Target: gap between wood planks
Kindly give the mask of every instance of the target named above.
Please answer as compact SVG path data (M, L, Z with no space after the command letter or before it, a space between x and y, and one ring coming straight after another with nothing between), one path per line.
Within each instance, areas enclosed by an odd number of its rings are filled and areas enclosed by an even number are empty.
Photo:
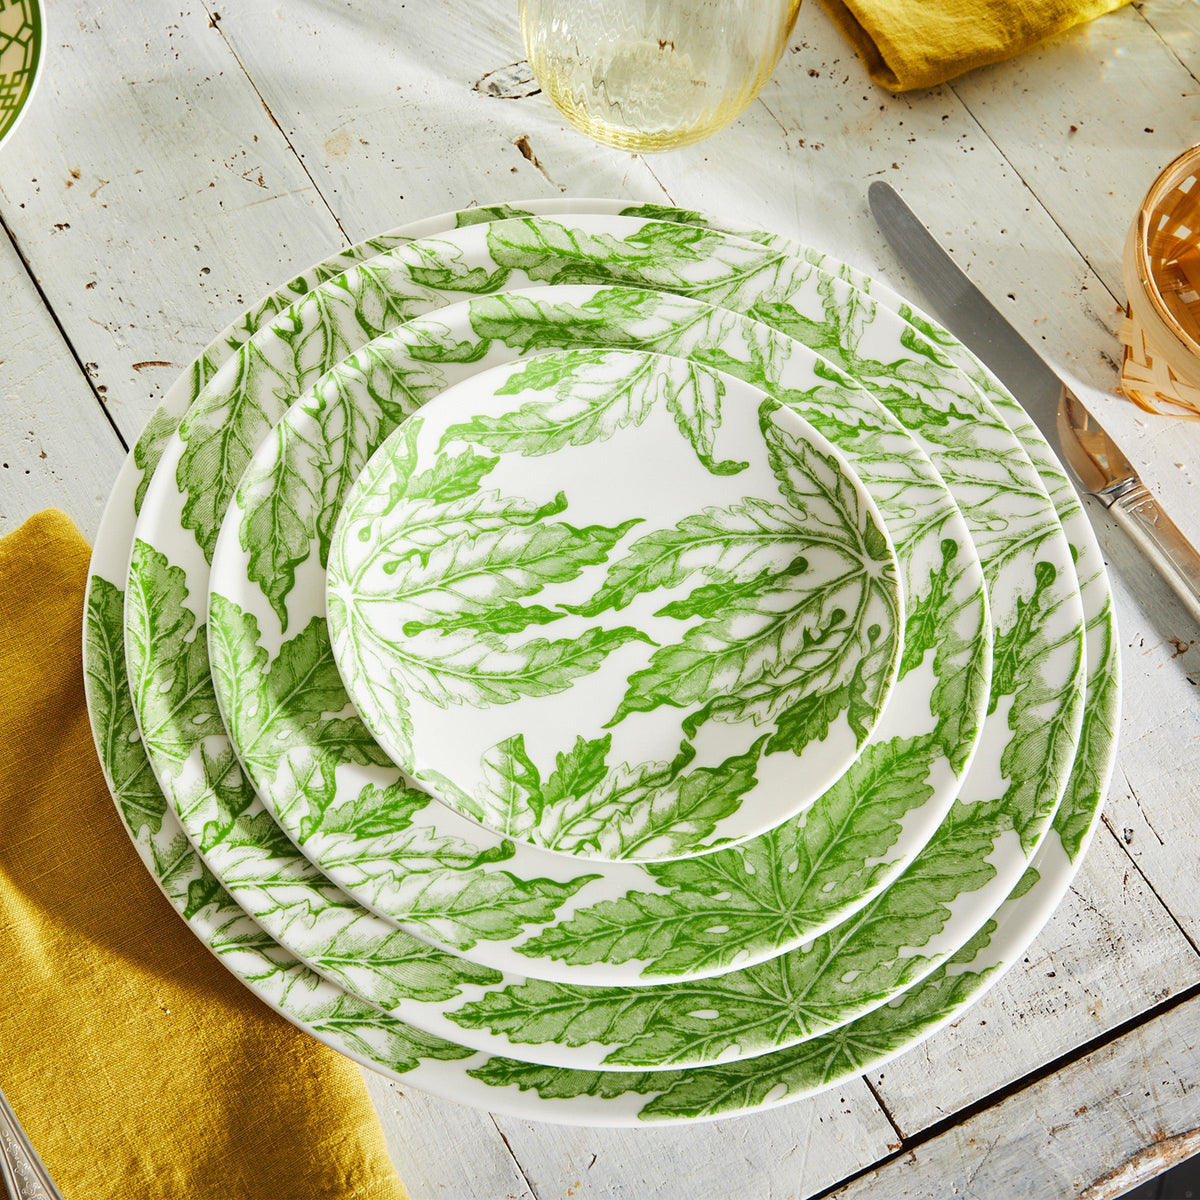
M862 1077L884 1115L901 1140L898 1148L869 1166L813 1195L809 1200L819 1200L832 1195L845 1186L929 1142L985 1111L998 1106L1014 1095L1084 1058L1200 995L1200 983L1191 986L1107 1031L1099 1034L1050 1062L909 1137L905 1137L879 1093L866 1076ZM1200 954L1200 947L1170 911L1105 814L1101 823L1112 836L1135 870L1191 947ZM1104 1180L1092 1185L1095 1197L1118 1194L1095 1191ZM1149 1147L1143 1154L1149 1155L1155 1147Z
M1026 181L1021 171L991 136L987 129L955 87L949 83L948 88L954 95L965 113L975 124L981 136L987 140L1002 160L1006 162L1027 193L1030 199L1055 227L1085 265L1090 273L1110 297L1114 306L1124 309L1124 302L1115 295L1105 282L1102 275L1098 272L1056 217L1047 207Z
M226 47L258 98L268 118L278 131L303 172L309 179L318 197L329 213L347 246L354 242L347 234L338 216L324 195L319 185L281 125L274 115L261 91L222 29L220 13L209 4L205 4L204 11L208 17L210 28L214 29L221 37Z
M1200 85L1200 78L1188 66L1175 49L1171 42L1164 38L1153 21L1145 12L1143 4L1139 2L1132 5L1138 15L1158 37L1160 42L1164 47L1179 63L1182 68Z
M93 378L86 368L82 359L74 346L47 295L38 280L29 260L22 250L9 224L0 212L0 228L7 237L27 276L42 302L45 309L87 384L124 452L128 453L130 447L123 436Z
M501 1139L515 1167L525 1184L531 1197L537 1197L537 1191L532 1182L529 1178L503 1130L497 1121L495 1115L489 1113L488 1115Z
M1192 949L1200 954L1200 946L1175 916L1170 907L1163 899L1130 851L1124 839L1111 824L1107 812L1101 818L1103 826L1108 829L1134 869ZM1141 803L1126 774L1121 772L1127 787L1141 813ZM1161 845L1163 841L1143 813L1142 817Z
M1032 199L1055 226L1087 266L1090 272L1110 296L1117 308L1125 309L1124 299L1114 295L1102 276L1093 266L1086 254L1081 251L1054 215L1045 205L1025 180L1021 172L990 135L988 131L952 82L946 86L954 95L965 112L976 125L981 135L986 138L1000 156L1010 167L1026 189ZM1141 4L1133 4L1132 8L1140 19L1150 28L1163 46L1176 60L1189 76L1200 85L1200 80L1181 58L1169 41L1165 40L1144 12Z
M991 1094L934 1123L910 1137L903 1138L897 1149L864 1168L811 1196L807 1200L821 1200L832 1196L844 1187L931 1142L986 1111L1000 1106L1004 1101L1096 1052L1118 1041L1128 1034L1154 1021L1178 1007L1200 997L1200 983L1192 985L1157 1005L1096 1036ZM874 1088L870 1088L886 1117L895 1126L895 1122Z
M523 134L511 140L513 144L527 161L542 174L547 181L564 193L568 189L553 179L533 150L532 145L527 135ZM639 161L673 207L679 207L665 185L655 172L645 156L637 153L631 153L631 158ZM478 83L475 90L479 90Z
M487 97L504 100L522 100L543 94L526 59L489 71L476 82L472 89ZM511 140L513 144L527 161L543 174L546 180L561 191L567 190L553 179L533 150L530 140L527 135L523 134ZM631 158L638 159L665 196L672 207L678 207L674 199L645 156L637 153L632 153Z

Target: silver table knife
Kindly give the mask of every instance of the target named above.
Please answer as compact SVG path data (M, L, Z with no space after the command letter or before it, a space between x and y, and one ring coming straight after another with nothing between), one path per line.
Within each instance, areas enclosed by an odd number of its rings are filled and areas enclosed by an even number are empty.
M1074 394L966 276L888 184L876 180L867 190L871 210L885 237L927 297L941 322L982 360L1018 400L1052 446L1056 446L1082 490L1099 500L1180 598L1194 618L1200 624L1200 557L1141 481L1131 463Z

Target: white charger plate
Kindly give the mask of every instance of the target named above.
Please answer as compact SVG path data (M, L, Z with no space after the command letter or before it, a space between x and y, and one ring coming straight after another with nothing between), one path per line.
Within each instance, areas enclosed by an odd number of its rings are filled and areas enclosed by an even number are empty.
M1111 721L1115 695L1115 677L1109 669L1112 639L1099 637L1097 630L1111 632L1105 594L1104 605L1093 602L1091 609L1092 617L1091 627L1093 638L1109 647L1108 653L1092 676L1092 725L1087 746L1094 756L1091 761L1092 773L1081 769L1076 774L1073 790L1074 802L1069 810L1063 810L1063 820L1070 818L1069 826L1063 826L1063 822L1059 821L1068 849L1068 859L1072 850L1077 857L1085 840L1080 834L1080 830L1085 834L1092 828L1098 790L1093 785L1099 780L1101 787L1106 776L1106 759L1111 765L1111 757L1104 752L1111 747ZM147 803L139 808L136 798L138 792L137 781L140 775L144 779L144 768L138 768L133 762L122 762L111 754L103 755L104 746L113 745L100 739L102 732L112 729L112 720L120 720L119 709L109 708L101 687L101 681L104 677L103 665L113 660L104 653L104 611L112 609L113 596L100 574L94 574L94 585L90 610L92 618L90 645L96 653L91 657L101 669L91 674L89 682L95 684L89 691L97 697L93 708L97 726L97 736L106 765L115 768L113 779L115 789L122 801L122 811L132 818L134 824L139 824L138 811L151 812L155 804ZM604 1105L604 1116L595 1110L598 1106L585 1103L581 1106L573 1102L565 1103L562 1109L550 1098L550 1089L543 1087L546 1097L542 1103L534 1103L531 1110L528 1106L516 1105L523 1111L533 1111L537 1115L546 1118L553 1116L565 1120L600 1120L606 1122L629 1120L630 1116L628 1108L623 1116L616 1113L617 1106ZM120 500L124 500L126 512L132 508L133 493L137 483L137 470L132 461L126 472L122 474L122 484L126 484L124 496L115 496L109 512L121 512ZM376 1056L376 1061L389 1060L397 1067L402 1067L404 1063L396 1054L398 1044L395 1039L398 1035L393 1027L390 1032L379 1036L392 1038L391 1049L385 1052L382 1043L376 1041L371 1052ZM323 1008L324 1017L314 1009L307 1009L307 1015L317 1021L326 1037L338 1037L329 1021L329 1008ZM101 533L115 534L115 544L107 547L109 551L115 550L115 559L118 564L121 557L121 542L127 538L127 530L123 535L111 522L106 522L106 528ZM179 877L162 870L162 864L158 862L156 873L170 893L175 893L176 902L180 900L180 895L173 885ZM671 1105L653 1102L641 1110L641 1116L671 1116ZM570 1091L587 1091L587 1086L581 1078L569 1087L565 1080L559 1075L558 1095L565 1096ZM1066 884L1061 872L1053 879L1049 891L1043 886L1042 891L1055 900ZM1091 588L1094 599L1103 588L1103 572L1092 577ZM779 1056L770 1056L770 1063L765 1060L757 1061L762 1070L760 1078L765 1079L773 1063L779 1062ZM437 1089L442 1081L436 1071L424 1078L425 1085ZM361 1030L357 1016L343 1008L342 1013L347 1017L347 1025L342 1026L343 1030L353 1025ZM228 949L228 943L223 943L220 931L211 930L210 944ZM430 1054L455 1055L454 1049L441 1046L427 1049ZM454 1093L466 1098L469 1086L454 1083ZM98 562L103 566L104 539L97 543ZM274 995L277 1001L281 994L265 985L262 993ZM694 1085L702 1078L701 1074L685 1073ZM495 1108L494 1093L487 1093L487 1104ZM1025 902L1012 901L1025 911L1031 907ZM787 1085L780 1081L775 1090L787 1092ZM691 1116L701 1115L701 1110L692 1104ZM1078 511L1077 505L1074 512L1067 512L1068 520L1073 520ZM674 1105L673 1116L678 1118L682 1109ZM1024 929L1025 920L1018 920L1017 929ZM294 1016L299 1016L299 1010L293 1005L291 1009ZM110 555L107 564L111 569L114 561ZM1019 939L1022 935L1014 929L1013 936ZM613 1086L612 1076L608 1076L608 1085ZM1106 735L1109 740L1109 746L1103 746ZM192 889L192 899L196 898L196 889ZM1084 529L1076 528L1075 533L1083 533ZM457 1073L451 1072L450 1078L457 1078ZM939 1019L930 1013L929 1020ZM1097 579L1102 587L1093 586ZM967 994L968 989L960 992L960 996ZM1051 482L1061 480L1060 474ZM119 702L120 696L116 695L112 698ZM360 1044L360 1049L365 1048L366 1042ZM1078 539L1086 542L1086 535ZM1010 904L1006 908L1006 912L1014 905ZM960 974L959 978L966 978L966 974ZM281 968L280 977L286 972ZM119 569L112 574L120 575ZM661 1084L665 1084L665 1079L660 1079ZM149 792L151 788L145 788L144 792ZM827 1075L826 1081L834 1076ZM1091 806L1087 801L1091 796ZM127 708L124 715L127 720ZM342 1040L342 1046L348 1044ZM636 1111L632 1118L637 1118Z

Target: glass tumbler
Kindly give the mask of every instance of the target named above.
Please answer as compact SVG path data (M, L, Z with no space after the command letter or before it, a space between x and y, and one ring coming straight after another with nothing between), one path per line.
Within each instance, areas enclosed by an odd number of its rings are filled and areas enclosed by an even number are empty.
M800 0L519 0L520 23L529 63L541 88L573 124L600 142L635 151L664 151L697 142L729 124L757 96L778 63L799 11Z

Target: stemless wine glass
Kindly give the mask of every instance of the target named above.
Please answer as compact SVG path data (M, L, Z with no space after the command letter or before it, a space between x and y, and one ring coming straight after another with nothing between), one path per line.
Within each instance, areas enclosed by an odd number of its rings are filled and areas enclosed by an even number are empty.
M600 142L630 150L661 151L691 144L722 129L751 103L773 72L796 20L801 0L519 0L520 22L529 62L540 86L572 123Z

